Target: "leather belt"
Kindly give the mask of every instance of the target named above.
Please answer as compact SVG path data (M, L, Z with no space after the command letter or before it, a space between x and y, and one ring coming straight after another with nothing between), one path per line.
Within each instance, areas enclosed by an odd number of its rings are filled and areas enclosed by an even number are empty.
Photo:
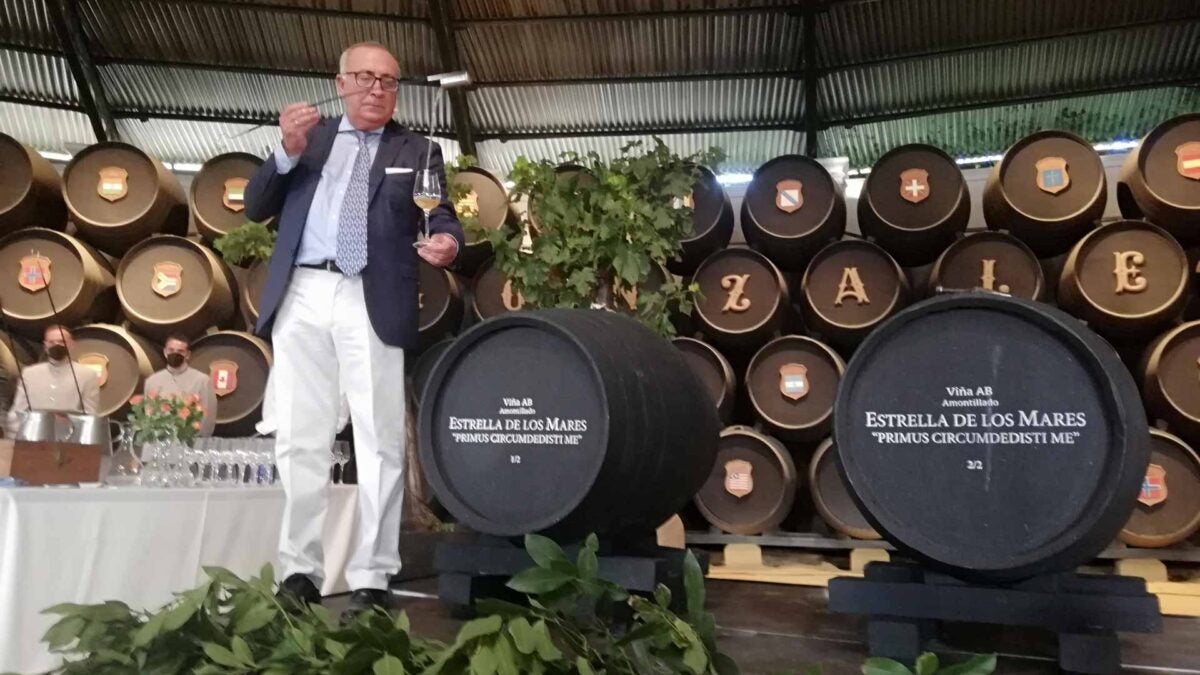
M334 260L326 260L319 263L309 263L297 264L297 267L322 270L343 274L342 270L338 266Z

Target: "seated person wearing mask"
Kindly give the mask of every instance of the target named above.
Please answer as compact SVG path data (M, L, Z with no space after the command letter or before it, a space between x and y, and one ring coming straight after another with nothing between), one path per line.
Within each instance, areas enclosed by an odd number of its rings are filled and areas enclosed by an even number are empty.
M194 396L203 408L204 416L198 435L205 437L212 435L216 421L217 403L209 375L192 368L188 364L190 357L190 342L185 336L174 334L167 338L163 351L167 362L167 368L159 371L147 378L144 385L144 394L174 397L189 398Z
M7 415L6 431L9 438L15 438L25 413L30 410L95 413L99 405L99 376L90 368L69 360L70 351L74 346L72 334L65 326L51 325L44 330L43 346L48 360L25 368L17 385L13 404Z

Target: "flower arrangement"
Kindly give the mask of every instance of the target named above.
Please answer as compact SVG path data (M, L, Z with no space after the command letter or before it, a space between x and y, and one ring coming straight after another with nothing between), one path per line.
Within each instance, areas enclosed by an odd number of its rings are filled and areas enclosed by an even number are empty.
M152 390L146 396L136 395L130 399L131 408L128 420L135 444L168 439L173 437L185 443L190 443L199 431L206 411L201 403L198 395L193 394L186 397L161 395Z

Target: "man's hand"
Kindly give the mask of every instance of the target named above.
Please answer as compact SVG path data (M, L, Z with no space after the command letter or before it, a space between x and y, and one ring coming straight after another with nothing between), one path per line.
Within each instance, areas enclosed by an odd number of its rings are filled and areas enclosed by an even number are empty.
M282 134L282 145L285 152L289 157L294 157L302 153L307 146L308 140L308 133L320 120L318 109L306 103L293 103L283 109L279 117L280 126Z
M444 233L435 233L425 245L417 248L418 254L428 262L436 267L446 267L455 259L457 252L457 240L451 235Z

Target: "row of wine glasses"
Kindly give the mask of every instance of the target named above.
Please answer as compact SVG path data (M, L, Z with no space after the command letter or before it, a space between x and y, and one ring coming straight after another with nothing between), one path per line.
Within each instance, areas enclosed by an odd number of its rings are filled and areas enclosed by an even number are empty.
M123 466L119 476L110 475L109 485L119 486L166 487L234 487L275 485L280 477L275 461L275 442L273 438L210 438L197 438L191 445L169 440L147 442L142 445L140 459L131 455L132 466ZM343 483L347 465L353 456L348 442L338 440L331 448L333 463L332 483Z

